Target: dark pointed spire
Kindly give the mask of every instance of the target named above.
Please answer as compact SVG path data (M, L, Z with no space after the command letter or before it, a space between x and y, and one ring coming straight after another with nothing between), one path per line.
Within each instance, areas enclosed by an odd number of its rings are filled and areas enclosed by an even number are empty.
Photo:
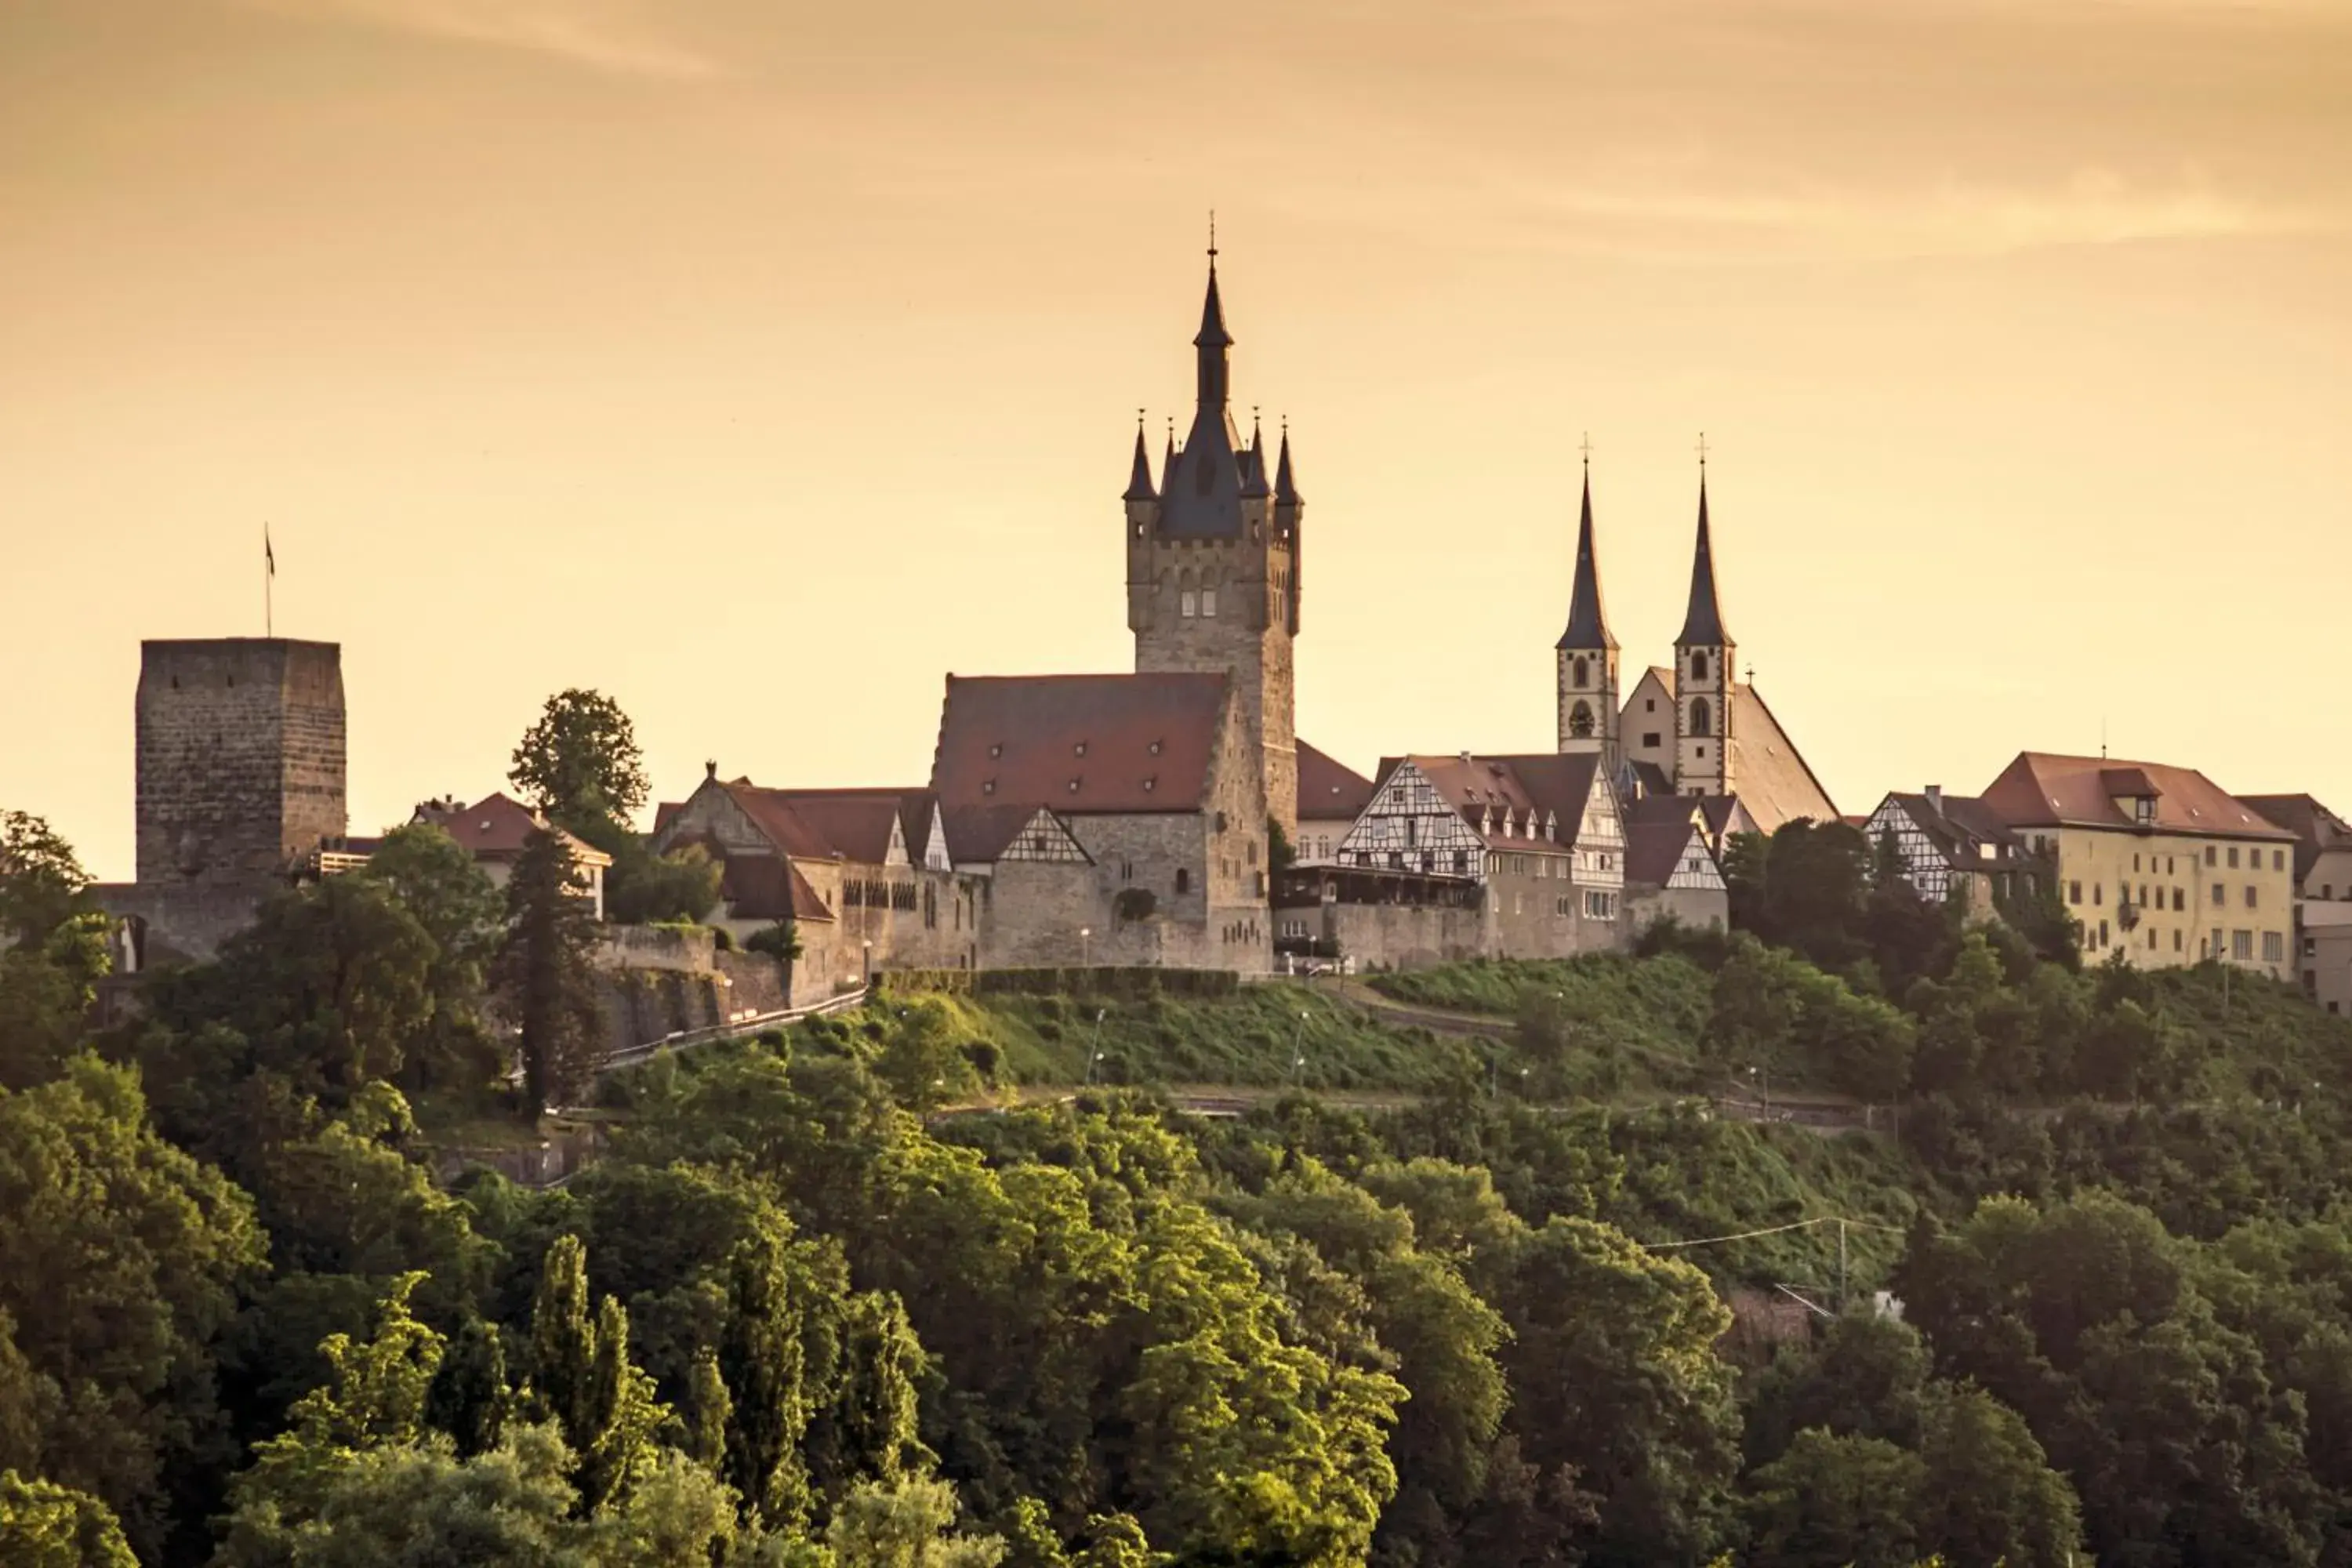
M1584 478L1570 607L1567 627L1555 647L1566 650L1614 650L1619 646L1608 627L1597 566L1588 458Z
M1296 506L1301 499L1296 485L1286 417L1283 423L1274 495L1278 504Z
M1229 366L1227 353L1234 342L1224 324L1215 264L1215 250L1213 243L1210 252L1210 268L1201 330L1195 336L1197 395L1202 408L1223 410L1228 401Z
M1728 642L1719 605L1712 558L1705 464L1702 457L1697 532L1689 602L1685 625L1676 640L1677 647L1720 646Z
M1134 447L1130 479L1122 498L1126 501L1153 500L1157 499L1145 445L1143 411L1139 410L1139 421Z

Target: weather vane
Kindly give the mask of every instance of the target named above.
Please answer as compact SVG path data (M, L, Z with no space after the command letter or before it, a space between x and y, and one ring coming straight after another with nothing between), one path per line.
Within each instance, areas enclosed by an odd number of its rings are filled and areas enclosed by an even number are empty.
M1705 434L1702 430L1699 436L1697 446L1697 452L1700 465L1703 468L1706 464L1707 450L1707 445Z

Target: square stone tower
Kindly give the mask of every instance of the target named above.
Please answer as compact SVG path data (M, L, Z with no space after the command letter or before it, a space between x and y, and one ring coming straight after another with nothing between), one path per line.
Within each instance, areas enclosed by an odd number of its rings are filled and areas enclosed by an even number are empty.
M1294 645L1299 627L1303 510L1285 429L1277 458L1271 459L1256 427L1244 444L1230 416L1228 353L1233 342L1224 326L1213 252L1202 327L1196 339L1197 411L1185 445L1170 449L1155 484L1139 426L1125 502L1128 609L1138 673L1227 673L1234 681L1249 744L1258 756L1268 814L1295 840L1297 811Z
M327 837L343 836L347 827L346 721L339 645L283 639L226 639L144 641L136 704L136 864L138 883L152 889L243 889L263 884L294 868Z

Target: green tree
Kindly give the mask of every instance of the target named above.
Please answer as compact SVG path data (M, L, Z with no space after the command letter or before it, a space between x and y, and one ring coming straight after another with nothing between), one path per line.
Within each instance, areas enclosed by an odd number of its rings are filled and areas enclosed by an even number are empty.
M13 1342L34 1388L54 1385L58 1402L45 1427L39 1474L106 1502L144 1559L159 1557L173 1524L175 1499L201 1500L217 1483L229 1458L215 1384L218 1352L241 1292L263 1268L264 1247L246 1196L218 1174L161 1140L148 1125L136 1075L81 1057L59 1080L0 1099L0 1307L14 1322Z
M544 1257L530 1317L530 1391L535 1413L554 1422L574 1453L585 1453L599 1429L594 1409L596 1370L596 1325L592 1316L584 1246L575 1235L557 1237Z
M840 1568L992 1568L1004 1558L1004 1542L995 1538L950 1534L960 1508L952 1487L937 1479L912 1479L893 1485L871 1484L858 1489L842 1500L825 1536Z
M621 924L701 921L719 902L725 867L699 845L689 845L667 854L656 854L642 837L620 828L593 841L614 858L605 879L606 918Z
M399 1079L405 1087L479 1086L495 1075L498 1056L483 1012L486 974L500 942L506 911L501 895L469 853L436 824L412 824L389 833L361 875L389 889L434 943L436 953L425 978L433 1012L406 1051Z
M528 730L513 753L509 781L554 822L583 836L601 819L623 824L644 805L649 790L642 756L630 719L612 699L592 689L568 689L549 699L539 719Z
M669 1418L669 1411L656 1399L653 1381L630 1359L628 1317L618 1299L606 1295L599 1304L588 1411L593 1426L581 1451L580 1486L584 1508L597 1510L627 1495L656 1462L654 1436Z
M1801 1353L1785 1352L1760 1378L1748 1407L1746 1450L1751 1466L1776 1460L1801 1431L1817 1428L1835 1436L1879 1438L1906 1448L1916 1448L1919 1439L1922 1399L1932 1370L1928 1350L1917 1331L1904 1322L1866 1311L1850 1311L1833 1321L1816 1350Z
M84 894L90 881L69 845L41 818L20 811L0 811L0 945L37 946L72 917L88 911Z
M39 1479L28 1480L9 1470L0 1472L0 1559L14 1568L137 1568L137 1563L111 1511L95 1497Z
M926 996L901 1009L887 1033L874 1069L901 1104L916 1110L927 1110L973 1086L976 1080L971 1062L964 1053L955 1017L938 999Z
M1737 1454L1730 1373L1713 1351L1730 1319L1704 1274L1687 1263L1649 1253L1610 1226L1558 1216L1517 1243L1494 1299L1513 1333L1502 1354L1513 1397L1507 1425L1537 1475L1570 1470L1598 1497L1601 1523L1587 1543L1590 1563L1627 1564L1690 1560L1713 1549L1725 1523Z
M772 1528L798 1525L808 1512L808 1480L801 1446L813 1415L803 1336L803 1315L786 1248L773 1237L762 1236L741 1243L729 1264L725 1326L717 1358L733 1417L728 1435L725 1478Z
M568 1102L585 1088L600 1046L604 1016L593 957L597 932L593 910L579 890L571 850L558 834L538 829L529 836L508 884L510 929L496 966L499 991L519 1026L526 1104L530 1116L541 1115L550 1104Z
M1933 1384L1923 1405L1922 1484L1915 1519L1919 1543L1958 1568L1999 1563L2010 1568L2070 1568L2082 1546L2077 1500L2068 1479L2050 1467L2043 1451L2018 1414L1971 1385Z
M84 1039L97 984L110 970L106 921L102 915L88 912L68 916L37 938L12 947L0 945L0 1087L26 1089L54 1079Z
M431 1426L448 1436L459 1458L467 1459L497 1447L501 1440L512 1394L508 1383L504 1345L497 1326L469 1313L446 1349L429 1392L425 1415Z
M1771 1568L1908 1568L1918 1557L1918 1540L1912 1522L1919 1504L1926 1468L1918 1457L1882 1439L1858 1436L1836 1436L1817 1428L1801 1431L1783 1455L1754 1474L1748 1506L1753 1563Z

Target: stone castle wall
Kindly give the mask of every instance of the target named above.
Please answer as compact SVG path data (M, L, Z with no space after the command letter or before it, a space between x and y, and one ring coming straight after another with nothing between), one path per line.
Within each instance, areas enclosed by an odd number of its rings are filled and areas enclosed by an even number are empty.
M142 887L264 883L309 854L322 839L347 832L345 710L338 646L273 638L144 642L136 705L136 866Z

